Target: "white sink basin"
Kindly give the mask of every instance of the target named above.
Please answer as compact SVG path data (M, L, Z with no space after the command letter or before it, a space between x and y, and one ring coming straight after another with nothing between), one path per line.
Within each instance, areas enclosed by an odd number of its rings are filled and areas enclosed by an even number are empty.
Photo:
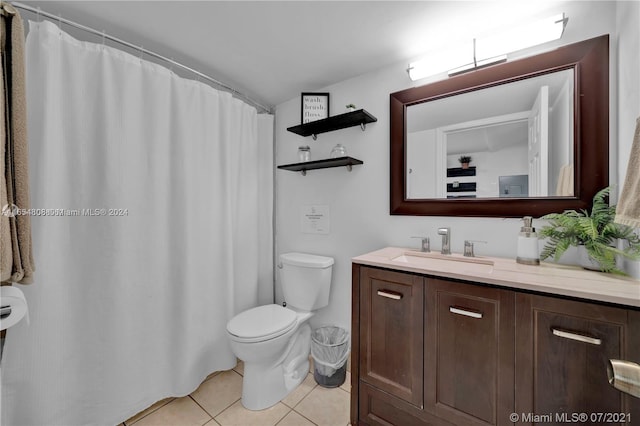
M493 272L494 264L493 260L480 257L466 257L459 254L444 255L437 253L431 253L408 251L401 255L391 259L391 261L407 264L413 267L429 270L434 269L442 270L447 268L451 272L463 272L466 274L481 273L485 274Z

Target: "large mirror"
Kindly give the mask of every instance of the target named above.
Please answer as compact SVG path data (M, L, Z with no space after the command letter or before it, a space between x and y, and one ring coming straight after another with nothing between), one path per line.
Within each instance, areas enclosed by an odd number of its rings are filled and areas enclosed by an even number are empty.
M608 36L602 36L535 56L478 70L435 83L391 94L391 214L485 216L509 217L542 214L571 208L587 208L594 194L608 184Z

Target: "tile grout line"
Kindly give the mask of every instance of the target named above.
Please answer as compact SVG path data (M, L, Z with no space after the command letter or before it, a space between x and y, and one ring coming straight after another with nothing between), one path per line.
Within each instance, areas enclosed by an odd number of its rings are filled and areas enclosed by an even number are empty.
M301 413L297 411L295 407L297 407L306 399L318 388L321 388L331 390L339 389L346 393L346 394L350 396L351 392L347 391L340 386L333 388L327 388L320 385L316 383L310 392L307 393L291 410L295 412L299 415L304 418L310 422L315 426L319 425ZM347 426L351 426L350 421L345 425Z
M316 383L311 389L311 390L304 395L296 404L291 407L285 403L284 404L283 400L279 401L281 402L286 406L291 408L291 410L295 410L295 406L296 407L314 391L318 386Z
M317 426L319 425L306 416L296 410L296 407L302 403L319 385L316 383L307 394L300 399L293 407L290 407L289 411L277 424L276 422L276 426L281 423L283 419L293 411L294 412L298 415L304 419L309 421L312 425ZM288 405L283 403L285 407L289 407Z
M297 414L301 416L310 422L315 426L317 426L317 423L308 418L304 415L296 410L295 411L295 407L299 406L306 398L310 396L315 389L318 388L319 385L316 383L308 393L292 408L291 407L291 411L293 411Z
M286 407L289 408L289 412L288 410L283 417L276 422L274 426L276 426L280 424L284 419L285 418L294 410L290 408L285 404L282 404Z
M190 395L187 395L191 400L207 414L210 418L207 422L203 423L203 425L210 421L210 420L214 420L214 417L201 405L189 394Z
M128 419L129 420L134 417L139 413L122 422L125 426L131 426L137 423L143 419L154 413L163 407L167 405L177 399L176 397L169 397L165 398L166 402L153 410L131 423L128 423ZM147 410L162 400L158 401L156 401L156 402L140 412Z
M227 406L220 411L216 416L214 416L210 413L203 407L189 394L189 397L208 414L211 418L212 419L218 423L215 419L216 417L221 415L223 412L227 410L239 401L242 399L240 398L239 398L235 400ZM233 369L225 371L232 371L237 374L242 378L243 376L239 373Z
M299 415L310 422L311 423L315 426L317 426L317 423L316 423L304 415L300 413L294 409L290 410L292 411Z

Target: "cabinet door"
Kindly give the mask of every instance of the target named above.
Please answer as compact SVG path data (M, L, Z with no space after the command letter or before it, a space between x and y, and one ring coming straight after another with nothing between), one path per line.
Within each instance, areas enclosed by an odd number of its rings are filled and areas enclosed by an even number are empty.
M457 425L496 425L511 424L509 417L514 407L514 306L515 294L510 291L476 285L465 284L437 279L427 279L425 286L427 313L425 327L426 358L425 379L425 396L426 410Z
M516 368L516 413L530 413L541 416L552 415L549 419L538 417L539 421L561 422L576 413L628 413L634 403L622 393L609 385L606 369L608 359L628 359L630 353L627 349L628 316L625 309L534 295L518 294L516 298ZM522 419L520 424L531 424L537 421L531 417ZM590 420L589 424L606 424Z
M416 275L372 268L362 267L360 274L360 339L359 372L361 380L402 399L421 409L423 405L422 382L423 378L423 278Z

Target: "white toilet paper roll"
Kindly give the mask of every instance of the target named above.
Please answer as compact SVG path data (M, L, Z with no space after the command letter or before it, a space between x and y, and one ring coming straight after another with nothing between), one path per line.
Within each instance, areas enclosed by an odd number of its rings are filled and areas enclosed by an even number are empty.
M29 322L27 302L23 293L20 289L12 286L0 286L0 307L10 306L11 312L8 316L3 316L0 320L0 331L11 327L20 321L25 315L27 323Z

